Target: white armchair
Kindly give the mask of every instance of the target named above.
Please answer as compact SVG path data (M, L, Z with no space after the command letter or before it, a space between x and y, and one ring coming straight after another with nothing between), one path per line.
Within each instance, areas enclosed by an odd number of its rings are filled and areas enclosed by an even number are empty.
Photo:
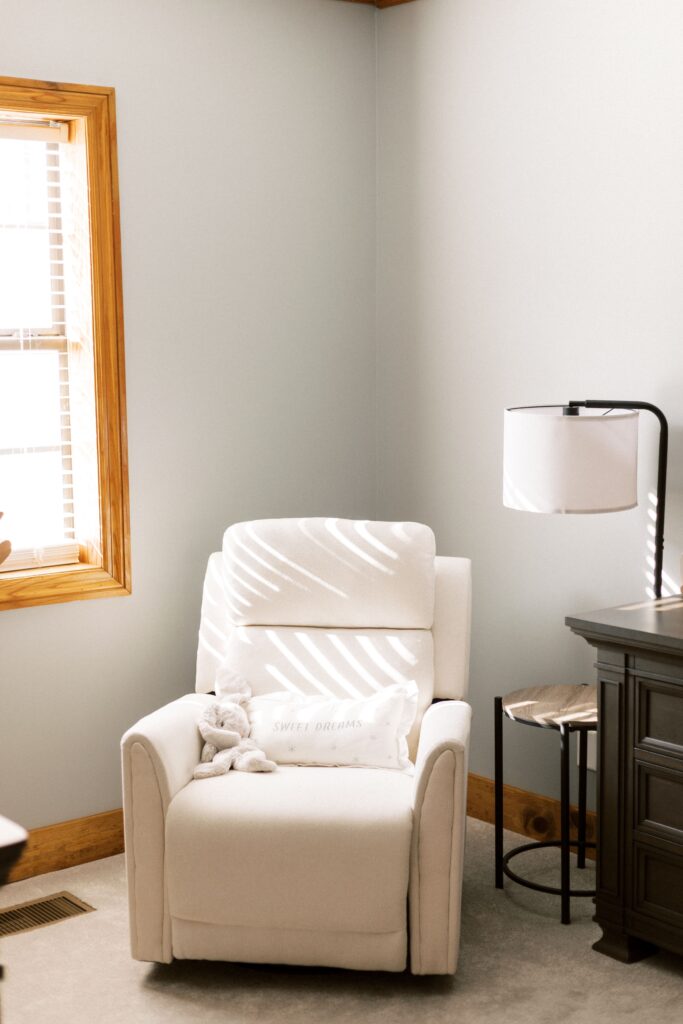
M139 960L169 962L174 958L337 966L356 969L402 971L408 964L414 974L454 974L458 958L470 712L466 702L470 625L470 564L467 559L435 557L433 533L423 525L294 518L239 524L226 531L222 553L211 555L204 584L195 694L184 696L138 722L122 739L125 831L132 955ZM418 716L409 740L415 770L281 766L269 775L234 772L201 781L191 779L202 749L197 723L213 689L217 670L224 661L250 682L255 694L287 689L306 693L369 694L402 678L416 679L419 691Z

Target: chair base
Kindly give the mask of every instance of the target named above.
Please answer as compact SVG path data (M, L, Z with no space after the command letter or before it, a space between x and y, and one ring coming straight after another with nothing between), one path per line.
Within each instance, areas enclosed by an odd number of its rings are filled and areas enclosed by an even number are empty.
M386 933L344 932L326 932L303 929L282 929L210 924L171 917L172 951L175 959L275 964L286 964L298 966L323 966L362 970L400 972L405 970L407 962L407 934L405 930Z

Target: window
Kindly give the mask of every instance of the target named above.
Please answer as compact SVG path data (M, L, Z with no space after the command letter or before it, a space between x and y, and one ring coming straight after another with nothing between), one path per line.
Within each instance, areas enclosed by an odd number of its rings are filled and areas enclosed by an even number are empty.
M6 608L130 592L130 569L121 283L113 89L0 79L0 513L0 542L9 541L13 549L0 566L0 607Z

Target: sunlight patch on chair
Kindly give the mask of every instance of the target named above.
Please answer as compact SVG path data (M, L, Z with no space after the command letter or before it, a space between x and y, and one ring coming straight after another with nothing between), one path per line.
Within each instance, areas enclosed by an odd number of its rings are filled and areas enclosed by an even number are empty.
M278 667L267 662L265 666L265 671L280 683L284 689L303 695L304 691L284 675Z
M388 643L404 661L412 666L416 665L418 660L414 653L405 645L401 639L395 636L387 636L386 639Z
M404 543L411 543L412 539L406 529L406 523L394 523L391 528L391 533Z
M371 686L373 690L378 690L382 689L382 683L371 674L354 655L340 637L334 634L327 634L330 641L353 669Z
M267 579L253 569L233 552L231 552L231 561L242 569L247 574L273 591L279 593L281 588Z
M376 646L370 638L359 635L356 639L376 665L390 678L397 682L411 682L410 678L404 675L398 670L391 665L377 649Z
M327 695L334 695L332 691L318 680L287 646L282 640L275 630L267 629L265 632L267 637L289 662L301 675L304 678L319 691Z
M307 539L316 546L338 561L354 573L358 573L362 571L359 567L353 564L349 561L345 559L331 548L324 544L313 534L310 531L306 525L307 520L301 519L298 522L298 527Z
M382 553L395 560L399 558L398 553L383 543L369 532L368 525L368 521L355 521L354 525L356 532L370 545Z
M237 591L237 590L228 583L227 582L226 587L227 593L235 600L249 608L252 606L251 602ZM242 612L238 612L239 615L243 614Z
M207 639L203 631L201 632L198 639L199 647L205 650L214 658L221 661L225 652L221 649L213 646Z
M223 600L220 601L205 589L203 597L203 607L207 606L220 612L224 611L223 604Z
M220 567L220 563L211 561L207 571L207 575L211 585L216 585L222 594L226 594L226 586L225 579Z
M304 586L301 582L294 579L274 566L245 544L235 533L231 537L231 543L238 547L243 551L251 558L263 567L281 579L306 592L308 588ZM228 561L228 554L224 552L224 560Z
M221 630L217 624L207 617L204 617L202 623L202 630L209 630L224 644L226 640L226 634L225 630Z
M232 570L231 571L231 580L243 587L251 593L258 597L262 598L264 600L271 600L269 598L250 584L245 581Z
M278 551L262 539L258 535L251 525L246 529L249 535L260 547L292 569L299 572L304 576L340 597L348 600L350 596L343 591L329 583L299 564L294 562Z
M244 615L243 609L240 609L232 603L227 595L227 587L226 590L226 595L223 600L223 602L228 612L234 619L238 619Z
M336 682L350 695L354 697L359 697L363 694L355 687L340 673L317 647L309 635L300 631L294 634L299 642L325 671Z
M371 555L366 553L357 545L349 539L344 537L337 525L338 519L328 519L324 522L326 528L336 540L367 563L378 569L382 572L388 575L394 575L393 571L388 568Z

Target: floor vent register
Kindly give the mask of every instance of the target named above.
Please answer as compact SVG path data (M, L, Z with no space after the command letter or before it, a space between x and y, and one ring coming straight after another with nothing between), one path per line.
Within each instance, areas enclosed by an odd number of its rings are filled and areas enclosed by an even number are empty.
M58 893L0 909L0 936L5 936L46 926L65 919L93 911L96 909L65 890Z

